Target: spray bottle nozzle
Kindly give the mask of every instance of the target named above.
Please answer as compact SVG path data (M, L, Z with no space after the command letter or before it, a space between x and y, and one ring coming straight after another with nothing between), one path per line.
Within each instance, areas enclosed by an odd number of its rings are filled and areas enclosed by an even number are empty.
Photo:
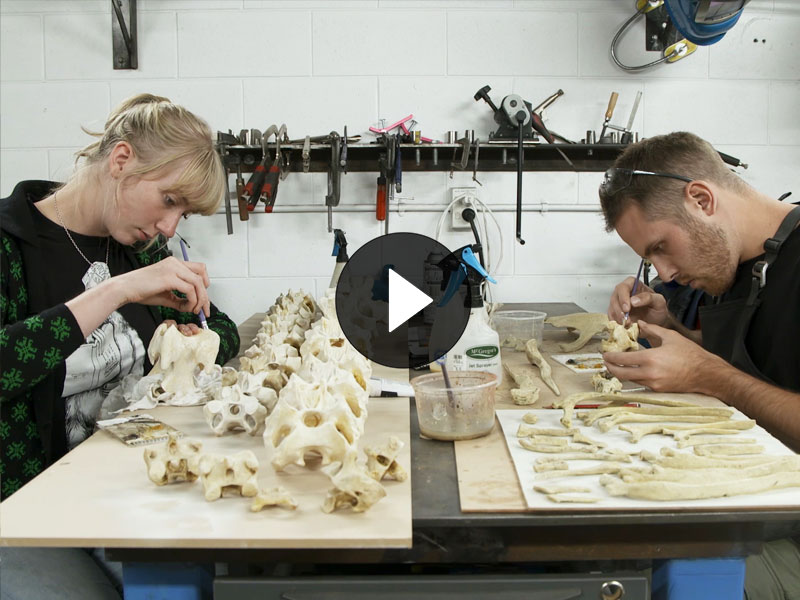
M474 306L482 306L482 301L480 294L480 284L485 280L497 283L482 266L473 252L480 251L480 244L472 244L458 249L445 257L438 265L443 271L449 274L446 290L438 306L442 307L450 301L464 280L468 280L471 293L471 300Z
M344 230L339 229L334 229L334 243L332 255L337 257L336 262L347 262L349 258L346 251L347 243Z

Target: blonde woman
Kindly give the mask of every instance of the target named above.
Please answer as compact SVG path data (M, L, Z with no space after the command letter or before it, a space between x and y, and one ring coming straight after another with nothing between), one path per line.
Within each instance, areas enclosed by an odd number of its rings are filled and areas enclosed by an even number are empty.
M176 260L165 248L166 239L174 236L179 220L192 214L213 214L224 195L224 172L207 124L187 110L161 97L144 94L127 99L111 113L98 140L77 154L82 162L64 186L39 180L19 183L10 196L0 201L1 317L0 427L4 428L2 462L2 495L3 499L92 433L101 401L123 376L148 369L146 350L156 326L166 319L175 320L186 335L197 331L196 314L202 309L221 338L218 362L224 362L239 351L235 325L210 303L206 289L210 282L204 264Z

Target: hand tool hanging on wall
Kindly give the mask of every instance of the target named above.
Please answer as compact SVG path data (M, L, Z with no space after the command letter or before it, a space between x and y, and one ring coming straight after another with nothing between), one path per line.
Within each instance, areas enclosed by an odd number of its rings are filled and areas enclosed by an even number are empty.
M504 97L499 108L493 102L488 93L492 89L487 85L477 91L473 98L477 101L483 99L494 112L494 120L498 125L498 129L490 134L490 139L517 139L517 183L516 238L519 243L524 244L521 234L522 190L524 159L524 139L534 139L534 131L550 143L573 169L574 165L562 150L555 146L555 139L544 124L539 113L534 111L531 104L516 94L510 94ZM557 92L537 107L541 111L561 95Z
M610 129L620 132L618 143L623 144L628 144L634 141L634 135L632 131L633 124L636 116L642 95L642 91L637 92L628 120L627 125L623 127L609 123L610 115L613 111L618 97L617 93L613 92L609 101L609 105L600 138L597 141L601 143L615 143L614 135L605 136L605 130Z
M265 212L270 213L273 211L274 205L277 197L279 181L284 178L283 171L281 148L281 139L286 137L286 127L283 123L275 135L276 140L275 145L275 154L273 162L270 166L265 177L261 192L260 197L265 203ZM288 169L286 173L288 176Z
M608 104L607 109L605 113L605 117L600 136L597 141L600 143L604 142L605 133L608 127L611 118L612 118L618 97L618 92L612 92Z
M225 196L224 201L227 231L228 235L233 234L232 217L232 208L231 204L229 180L230 173L226 164L226 159L228 155L228 147L231 145L236 145L239 141L237 137L229 129L228 133L217 132L217 148L222 158L225 180Z
M252 212L259 200L268 168L267 163L270 157L267 147L267 142L270 136L277 135L278 130L275 125L271 125L263 135L257 130L251 130L251 142L256 138L255 133L258 132L259 141L262 147L262 160L257 166L244 188L244 196L247 201L247 210Z
M387 177L386 154L381 153L379 157L378 166L379 175L377 179L376 206L376 219L379 221L385 221L386 217L387 187L388 186Z
M341 182L340 178L342 167L340 162L341 152L341 137L336 131L332 131L329 135L331 154L327 180L328 188L328 192L326 196L326 203L328 214L328 231L333 233L332 218L332 211L333 207L338 206L340 200Z

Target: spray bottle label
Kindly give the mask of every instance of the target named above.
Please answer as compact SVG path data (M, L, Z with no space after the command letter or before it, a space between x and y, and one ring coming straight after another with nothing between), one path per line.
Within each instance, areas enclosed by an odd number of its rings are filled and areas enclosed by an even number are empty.
M488 345L478 346L466 349L465 353L468 358L476 360L488 360L493 358L498 355L499 351L498 346Z

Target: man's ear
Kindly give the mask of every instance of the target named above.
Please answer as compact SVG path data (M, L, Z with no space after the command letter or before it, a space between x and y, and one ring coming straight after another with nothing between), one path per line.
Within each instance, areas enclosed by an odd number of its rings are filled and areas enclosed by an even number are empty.
M718 209L718 199L715 191L707 182L700 180L694 180L686 185L684 193L688 211L693 214L701 213L706 216L712 216Z
M135 156L132 147L128 142L122 141L116 143L109 155L109 172L114 179L121 177L124 173L127 166L128 168Z

